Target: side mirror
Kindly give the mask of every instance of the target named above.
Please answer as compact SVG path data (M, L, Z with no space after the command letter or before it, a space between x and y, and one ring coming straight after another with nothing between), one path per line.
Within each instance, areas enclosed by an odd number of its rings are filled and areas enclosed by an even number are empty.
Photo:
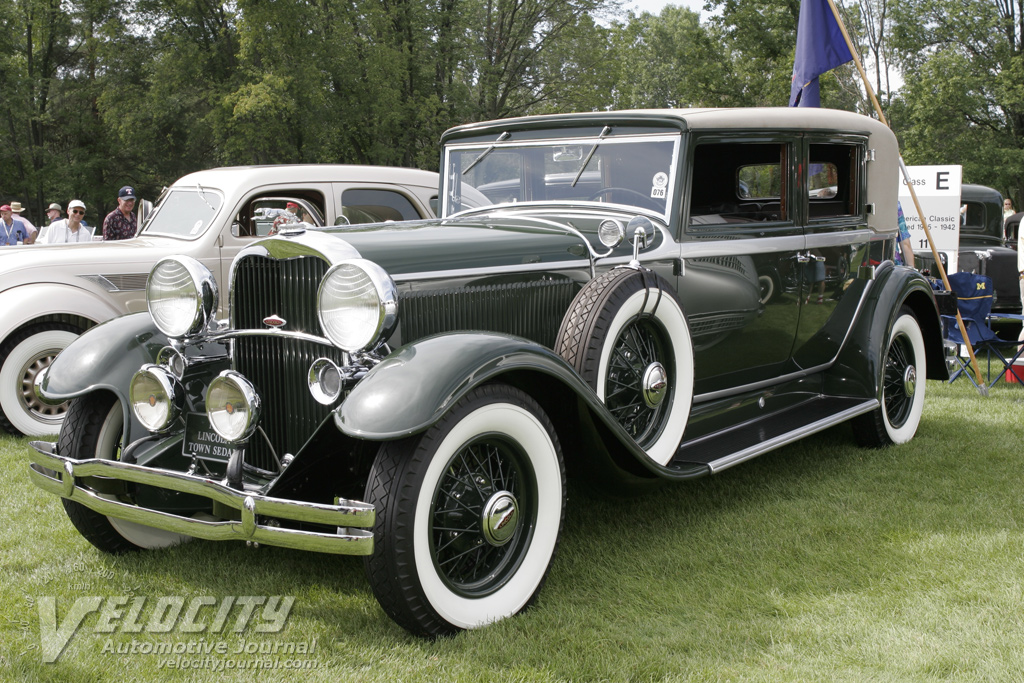
M142 199L137 202L136 210L137 224L139 228L143 227L146 221L152 214L154 206L152 202L148 200Z

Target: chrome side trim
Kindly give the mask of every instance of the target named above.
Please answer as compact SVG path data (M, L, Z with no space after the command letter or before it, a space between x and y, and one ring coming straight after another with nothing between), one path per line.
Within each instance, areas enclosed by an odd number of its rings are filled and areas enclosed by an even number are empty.
M693 403L698 403L725 398L730 396L759 390L803 378L828 369L831 365L832 361L820 365L753 383L741 385L727 389L695 395L693 399Z
M34 441L29 444L37 452L30 455L30 480L43 490L77 502L101 514L148 526L208 540L242 540L295 549L346 555L370 555L373 551L373 535L371 531L347 527L372 527L375 519L374 506L362 502L338 499L331 505L272 498L255 492L232 489L217 481L173 471L99 459L75 460L55 454L55 443ZM201 496L239 511L241 520L209 521L162 512L106 498L76 483L76 478L93 476L111 478ZM336 534L297 530L260 524L260 516L340 527Z
M544 263L526 264L517 264L505 266L472 268L414 273L407 273L391 275L397 284L408 282L430 280L444 280L459 277L479 277L503 274L561 271L569 269L590 270L590 260L576 260ZM608 259L603 263L615 263L614 259ZM621 259L624 264L629 261L628 257Z
M870 399L862 403L839 413L834 414L796 430L765 441L759 444L712 462L708 466L713 474L720 472L731 467L775 449L831 427L841 422L876 409L881 403L876 399Z
M146 273L123 274L90 274L78 276L82 279L93 283L101 287L109 292L130 291L144 291L149 274L147 271Z
M843 230L824 232L811 232L806 234L806 248L811 249L818 247L833 247L845 245L847 246L870 242L875 235L873 231L865 229L857 230Z

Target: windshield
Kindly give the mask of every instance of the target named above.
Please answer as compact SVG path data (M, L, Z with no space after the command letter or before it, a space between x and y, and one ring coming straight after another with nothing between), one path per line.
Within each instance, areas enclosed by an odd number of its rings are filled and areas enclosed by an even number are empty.
M157 206L152 215L143 228L144 234L155 234L168 235L192 239L202 234L211 225L223 202L223 197L218 191L207 188L171 188Z
M607 127L601 135L590 138L517 142L504 142L497 138L494 142L454 143L445 147L444 217L467 209L494 204L529 202L602 202L653 211L666 218L675 188L679 135L669 134L610 137Z

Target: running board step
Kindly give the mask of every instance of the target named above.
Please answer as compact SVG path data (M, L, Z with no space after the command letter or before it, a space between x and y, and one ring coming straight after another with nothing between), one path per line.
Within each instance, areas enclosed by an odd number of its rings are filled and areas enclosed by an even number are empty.
M877 408L879 404L877 399L856 399L821 396L782 411L739 425L728 430L711 434L689 442L684 441L669 467L704 465L708 467L711 473L716 473L752 458Z

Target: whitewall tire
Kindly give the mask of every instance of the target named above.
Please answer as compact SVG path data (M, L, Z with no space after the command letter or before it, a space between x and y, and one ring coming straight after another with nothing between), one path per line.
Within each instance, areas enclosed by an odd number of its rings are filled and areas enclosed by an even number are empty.
M436 636L479 627L518 613L533 603L547 576L558 542L564 505L565 480L561 452L551 423L537 404L524 393L507 385L495 384L475 388L424 435L382 445L367 483L366 500L376 507L375 551L366 561L367 575L382 608L402 626L419 635Z
M33 385L37 375L48 366L59 353L78 337L79 333L66 326L54 324L35 326L15 335L5 343L0 352L0 424L8 431L29 436L54 436L58 434L67 408L66 404L54 406L42 402L35 394Z

